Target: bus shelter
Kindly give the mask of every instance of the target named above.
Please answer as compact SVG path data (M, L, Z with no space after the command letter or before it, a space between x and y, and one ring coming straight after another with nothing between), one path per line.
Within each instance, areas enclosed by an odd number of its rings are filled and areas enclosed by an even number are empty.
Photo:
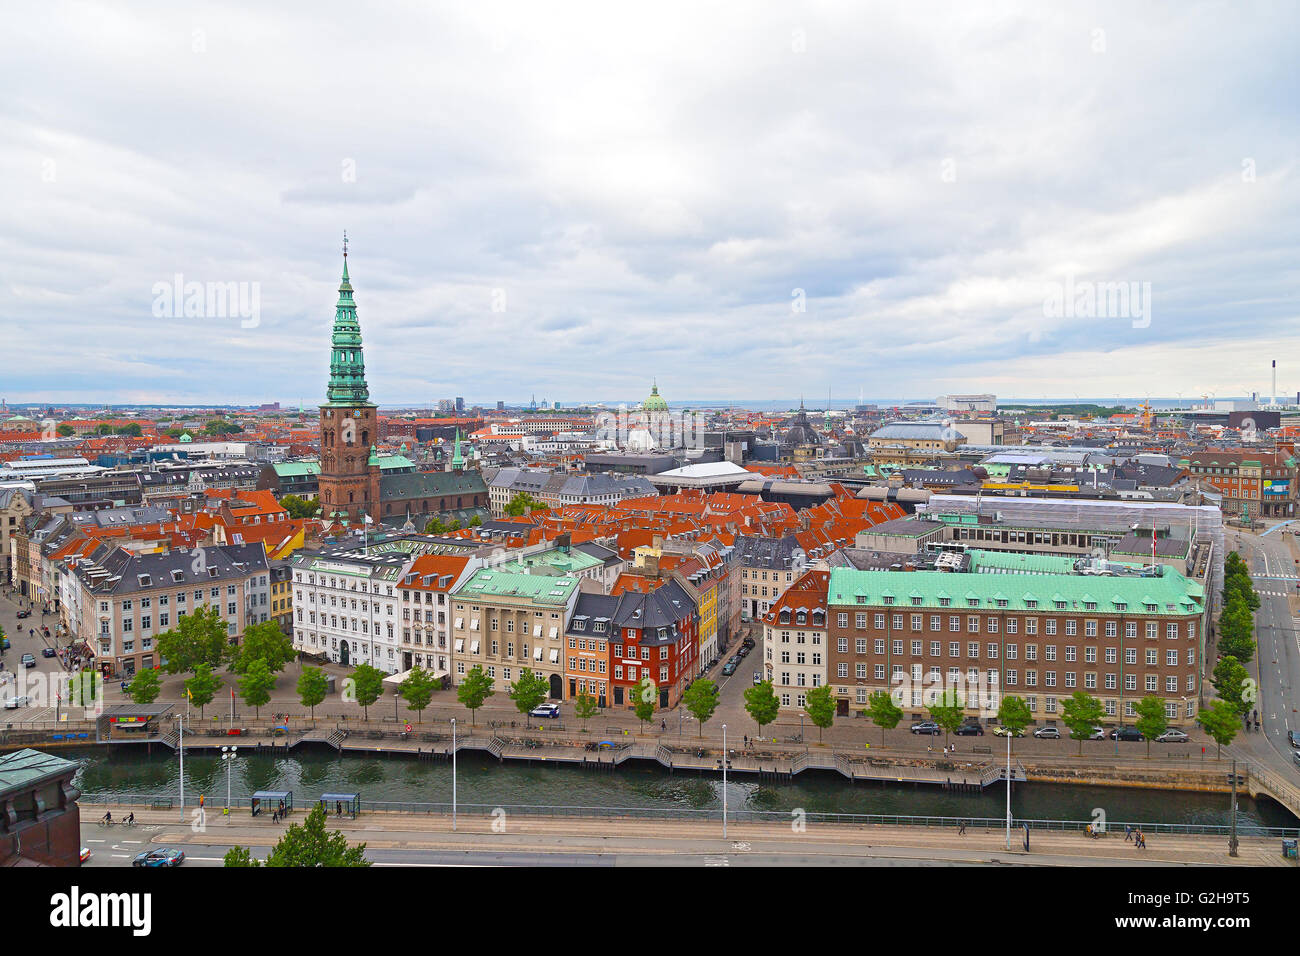
M354 820L360 811L360 798L359 793L322 793L320 803L327 815L341 816L348 815Z
M257 791L251 797L251 812L254 817L267 809L284 813L292 812L293 806L293 791Z

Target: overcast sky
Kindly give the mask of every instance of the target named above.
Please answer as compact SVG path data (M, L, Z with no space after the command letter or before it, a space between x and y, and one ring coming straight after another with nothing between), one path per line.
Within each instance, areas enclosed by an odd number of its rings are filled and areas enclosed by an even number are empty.
M924 398L961 390L1017 397L1226 395L1268 389L1269 359L1278 358L1281 390L1300 390L1300 202L1297 197L1300 4L1095 3L433 3L40 3L9 9L0 81L0 309L7 347L0 396L15 401L322 402L345 228L373 401L640 399L654 376L668 400L769 400L786 396ZM259 296L256 324L236 313L172 316L158 301L178 273L189 283L244 283ZM1048 305L1055 289L1138 282L1129 315L1089 317Z

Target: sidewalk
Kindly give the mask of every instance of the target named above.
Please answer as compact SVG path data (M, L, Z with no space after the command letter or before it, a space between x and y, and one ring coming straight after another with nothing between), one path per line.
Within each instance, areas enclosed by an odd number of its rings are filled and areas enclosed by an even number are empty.
M1076 832L1030 831L1031 852L1023 851L1023 830L1011 830L1012 850L1006 850L1005 830L970 830L960 837L955 829L809 824L802 833L783 823L730 823L724 842L719 821L676 821L598 818L542 818L519 815L494 818L461 815L453 834L450 816L369 811L355 821L330 819L329 826L344 833L349 840L377 848L553 852L650 853L697 855L748 852L781 855L887 857L985 863L1008 862L1026 865L1144 866L1295 866L1281 857L1279 839L1241 837L1238 858L1228 856L1225 836L1147 836L1148 848L1140 851L1119 832L1095 840ZM137 811L142 836L158 844L274 845L287 826L240 810L227 817L209 810L204 832L178 821L179 811ZM300 808L288 822L302 822L306 814ZM101 832L117 834L116 827Z

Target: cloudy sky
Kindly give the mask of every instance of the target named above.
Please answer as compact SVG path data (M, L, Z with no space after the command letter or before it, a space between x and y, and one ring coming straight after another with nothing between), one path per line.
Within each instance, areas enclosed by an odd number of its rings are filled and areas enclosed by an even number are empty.
M654 376L669 400L768 401L790 397L928 398L960 390L1014 397L1233 395L1268 387L1268 359L1278 358L1281 390L1299 390L1300 168L1300 4L1278 3L687 3L167 3L26 3L9 11L0 83L0 309L7 345L0 395L10 401L321 402L345 228L374 401L416 404L459 394L473 401L640 399ZM182 283L245 284L247 309L203 301L198 315L165 301L180 274ZM1088 291L1134 282L1127 305L1113 294L1089 315Z

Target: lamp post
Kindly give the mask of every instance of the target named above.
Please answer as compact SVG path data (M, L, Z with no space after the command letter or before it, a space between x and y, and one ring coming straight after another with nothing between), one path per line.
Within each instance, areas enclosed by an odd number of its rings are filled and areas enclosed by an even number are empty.
M1012 732L1008 732L1006 737L1007 741L1007 766L1006 773L1007 777L1006 796L1006 848L1009 852L1011 848L1011 839L1010 835L1012 818L1010 805L1011 793L1011 746Z
M395 691L394 696L394 716L395 724L398 720L398 704L400 697L400 693Z
M726 734L727 726L724 722L722 726L722 736L723 748L722 759L723 781L723 833L724 841L727 837L727 774L728 754L726 740Z
M231 773L233 765L233 761L237 758L237 746L222 746L221 760L227 765L227 803L222 815L228 815L231 804Z
M452 753L453 775L453 830L455 833L457 826L457 774L456 753L457 749L456 740L456 720L452 717L451 724L453 742Z

